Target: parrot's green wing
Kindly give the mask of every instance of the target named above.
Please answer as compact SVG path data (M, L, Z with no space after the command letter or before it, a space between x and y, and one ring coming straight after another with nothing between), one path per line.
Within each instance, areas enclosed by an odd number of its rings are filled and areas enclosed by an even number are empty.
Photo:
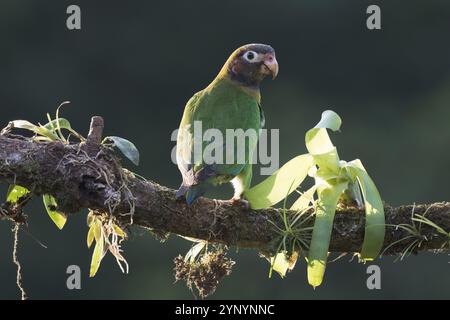
M188 187L206 182L213 185L229 181L238 175L252 159L254 150L257 144L261 123L264 118L259 103L259 96L245 89L226 79L213 82L210 86L194 95L187 103L178 135L177 146L177 162L183 177L183 183ZM222 162L212 162L205 159L209 154L212 145L222 147L214 151L222 151ZM213 135L220 133L223 141L208 141L208 130ZM245 145L239 144L238 134L245 138ZM201 132L205 136L200 136L195 132ZM200 149L202 156L196 155Z

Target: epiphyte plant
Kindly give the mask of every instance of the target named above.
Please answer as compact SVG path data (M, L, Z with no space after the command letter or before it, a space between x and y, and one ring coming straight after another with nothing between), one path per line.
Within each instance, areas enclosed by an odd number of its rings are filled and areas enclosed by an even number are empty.
M304 251L308 265L308 283L314 287L319 286L322 282L325 271L335 212L339 203L352 203L358 206L364 206L366 217L365 234L362 249L359 255L360 260L364 262L374 260L379 254L384 242L385 228L384 206L377 188L359 159L348 162L339 159L337 149L332 143L327 130L338 131L342 123L341 119L334 111L328 110L322 113L321 119L317 125L306 133L305 142L308 153L293 158L271 176L247 191L245 196L253 209L260 209L274 206L285 198L283 212L284 229L277 227L282 240L275 255L270 259L272 268L283 276L294 267L299 252ZM298 212L292 217L286 217L286 198L302 184L308 175L314 179L314 185L298 197L290 209ZM311 234L309 229L300 225L311 216L304 215L313 210L315 218L314 226ZM292 243L292 247L286 246L287 242Z
M114 255L119 266L123 272L128 272L128 265L121 253L120 243L127 238L126 234L116 223L112 216L105 213L96 212L91 210L88 216L88 224L89 230L87 238L87 244L90 248L95 239L96 244L93 252L90 271L90 276L94 277L98 269L103 258L108 251ZM48 122L44 125L39 124L37 125L25 120L19 120L11 121L8 125L2 132L8 132L15 128L29 131L35 134L29 139L39 142L59 142L67 145L71 144L70 137L74 135L81 143L86 142L86 138L74 130L67 119L58 117L60 108L69 102L64 102L58 108L56 112L55 119L51 118L50 114L47 114ZM103 139L102 145L107 146L111 145L118 148L126 157L136 165L139 165L139 152L133 143L123 138L114 136L108 136ZM61 231L65 225L67 220L67 215L59 210L57 200L51 195L45 193L42 197L45 208L50 218ZM31 191L24 187L19 185L10 185L6 198L6 203L10 206L17 206L22 207L31 197ZM68 131L68 136L63 134Z

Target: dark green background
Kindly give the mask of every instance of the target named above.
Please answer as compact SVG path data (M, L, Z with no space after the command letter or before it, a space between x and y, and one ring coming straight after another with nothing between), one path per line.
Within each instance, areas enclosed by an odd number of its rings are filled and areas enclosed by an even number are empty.
M0 6L0 120L2 128L9 120L22 119L45 122L45 112L53 112L63 100L72 101L62 112L76 129L86 133L91 115L103 115L106 123L106 134L123 136L135 142L141 151L142 163L138 169L125 162L132 169L167 186L177 187L180 181L178 170L170 161L170 133L177 127L185 103L193 93L205 87L218 71L231 51L242 44L256 41L271 44L276 50L281 69L277 80L263 83L262 93L268 128L281 128L281 163L304 151L304 132L317 122L323 109L331 108L343 117L342 132L332 136L343 159L350 160L359 157L375 180L384 199L394 205L449 200L450 126L450 3L446 1L293 1L72 1L48 1L2 0ZM27 233L21 233L19 253L23 268L24 285L31 298L127 298L150 299L193 298L183 283L174 284L172 258L189 249L189 244L172 236L168 242L161 244L143 230L136 229L125 246L125 255L132 268L129 275L122 275L111 256L106 257L95 279L87 278L91 253L84 245L87 231L84 214L72 217L62 232L58 231L46 215L39 199L28 208L29 232L49 247L44 250ZM353 261L348 256L328 266L324 284L315 291L307 285L305 263L300 263L286 279L267 278L269 264L253 251L243 250L231 253L237 263L231 276L223 281L213 298L286 298L293 299L339 298L450 298L449 255L421 254L396 263L390 257L379 260L382 272L382 291L369 291L366 287L366 266ZM3 221L0 225L0 298L15 299L19 297L15 282L15 268L11 260L12 238L10 223ZM67 31L65 24L67 4L80 4L82 11L82 31ZM367 5L376 3L382 8L382 31L368 31L365 24ZM82 291L66 290L66 266L78 264L83 270ZM230 197L232 188L227 188L223 197Z

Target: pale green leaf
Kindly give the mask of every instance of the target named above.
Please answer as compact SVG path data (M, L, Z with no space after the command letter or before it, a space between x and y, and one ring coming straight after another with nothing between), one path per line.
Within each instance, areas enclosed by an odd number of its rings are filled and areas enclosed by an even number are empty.
M318 199L316 203L315 218L315 222L310 245L308 257L308 283L314 287L319 286L322 282L325 271L327 260L328 251L331 235L334 217L337 204L340 196L347 187L348 183L346 182L333 185L321 185L318 189Z
M107 140L111 140L118 149L131 161L137 166L139 165L140 155L138 150L135 145L131 142L123 138L115 136L110 136L104 139Z
M64 226L67 220L67 218L65 214L56 210L58 206L55 198L50 195L44 195L43 198L44 205L46 209L48 214L57 227L61 230Z
M316 128L320 128L329 129L333 131L339 131L342 124L342 121L338 114L335 112L331 110L327 110L323 112L321 116L321 120L319 122L315 127Z
M266 208L276 204L285 198L301 184L307 175L313 163L313 157L308 154L304 154L296 157L288 162L269 177L257 185L245 192L245 198L249 201L251 208L256 209Z
M368 174L360 161L361 160L355 160L347 164L347 168L351 175L356 176L361 189L364 202L366 217L365 233L360 259L364 261L370 261L376 258L379 254L383 246L385 234L385 221L384 206L380 195L375 184Z
M56 135L50 130L42 126L38 126L33 124L28 121L24 120L17 120L10 122L11 127L14 128L18 128L28 130L33 132L39 135L46 137L51 140L54 141L58 139L57 135Z
M322 170L326 170L337 173L339 169L339 157L337 151L332 142L328 134L327 129L334 131L339 130L342 122L339 116L335 112L328 110L323 112L320 122L313 128L308 131L305 136L305 143L309 153L313 156L316 163Z
M61 129L72 130L72 128L69 121L67 119L63 118L58 118L60 119L55 119L49 122L43 126L45 128L49 130L54 131L58 129L59 128Z
M12 204L14 204L18 202L21 198L31 192L28 189L18 185L10 185L7 193L7 197L6 201Z
M302 211L309 207L314 201L314 193L315 193L317 189L317 185L314 185L300 196L289 209L294 210Z

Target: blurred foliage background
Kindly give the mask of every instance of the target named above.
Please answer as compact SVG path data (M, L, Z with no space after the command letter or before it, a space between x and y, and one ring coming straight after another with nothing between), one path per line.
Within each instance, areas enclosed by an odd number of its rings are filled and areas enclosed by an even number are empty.
M360 158L376 182L384 200L393 205L449 200L450 120L450 3L444 0L378 1L382 11L382 31L369 31L366 27L366 7L373 2L351 0L229 1L97 1L3 0L0 5L0 127L6 126L9 120L20 119L45 122L45 112L53 112L63 100L72 101L61 111L78 131L86 133L91 115L101 115L105 118L107 135L118 135L132 140L141 150L142 164L138 169L125 160L125 165L145 176L170 187L178 187L180 178L177 168L170 160L172 130L178 126L184 105L191 95L209 84L233 49L245 43L260 42L271 44L276 50L281 72L275 82L265 81L262 91L267 128L280 128L280 160L282 164L298 154L305 152L304 132L317 122L323 109L331 108L343 117L342 132L332 136L343 159ZM95 279L87 279L91 253L85 246L87 230L84 213L71 217L63 231L58 231L45 212L39 198L28 208L29 230L21 233L19 253L23 268L23 280L29 296L36 299L57 298L78 299L82 298L189 299L193 297L183 282L174 284L172 258L188 250L190 244L173 236L163 245L144 230L135 229L125 247L125 255L131 266L130 274L124 276L108 254ZM231 251L237 263L231 276L225 279L212 298L298 299L335 298L393 299L404 298L446 298L450 297L449 255L422 254L394 264L392 256L375 261L382 269L382 290L370 291L366 288L366 266L350 260L350 255L329 265L324 284L315 291L307 285L305 262L300 263L283 281L278 276L268 279L268 263L251 250ZM20 298L15 283L15 267L12 262L12 225L4 220L0 225L0 299ZM69 4L79 4L82 11L82 31L69 31L66 27L66 9ZM83 273L82 290L66 290L66 267L72 264L80 265ZM217 195L230 198L232 188L226 188ZM42 248L33 237L47 245L47 249Z

